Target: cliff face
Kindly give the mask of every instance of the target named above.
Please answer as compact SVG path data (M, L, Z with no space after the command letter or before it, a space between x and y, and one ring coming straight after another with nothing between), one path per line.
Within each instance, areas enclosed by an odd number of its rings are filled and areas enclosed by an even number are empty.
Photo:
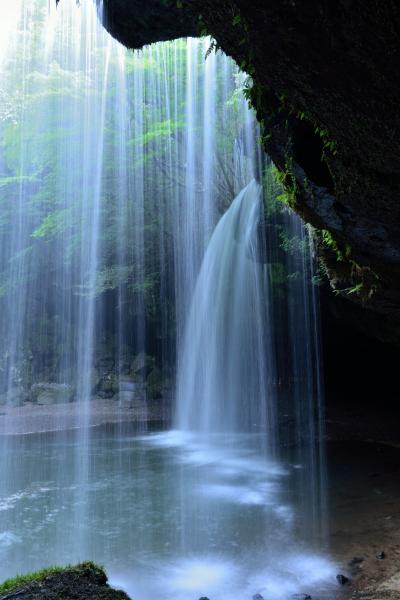
M290 202L303 217L320 229L331 232L321 237L320 251L332 287L352 305L349 309L352 321L381 340L400 344L400 112L398 106L400 94L400 6L396 1L356 0L255 0L220 1L202 0L151 0L144 3L134 0L104 0L105 24L112 34L129 47L139 47L146 43L189 35L205 29L217 40L219 46L252 75L254 86L251 95L260 121L264 122L265 148L281 171Z

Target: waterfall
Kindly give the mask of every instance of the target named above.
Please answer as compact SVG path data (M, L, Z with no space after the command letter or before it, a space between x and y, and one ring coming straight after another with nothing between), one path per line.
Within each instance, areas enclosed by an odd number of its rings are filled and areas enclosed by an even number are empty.
M258 239L262 208L262 191L260 186L253 180L236 198L218 224L208 245L194 291L183 345L178 384L178 426L184 430L198 431L204 434L223 432L231 433L243 431L263 432L270 437L274 431L273 420L274 408L272 394L267 388L268 361L270 355L268 317L268 285L259 256Z
M282 312L281 299L273 295L276 242L264 238L262 187L253 179L237 196L216 227L207 248L196 283L186 325L179 364L177 387L177 429L191 435L212 454L216 449L225 460L237 460L238 450L234 441L237 435L239 445L243 445L243 434L253 435L241 451L253 453L268 460L279 457L292 460L302 468L292 484L298 498L295 502L297 515L308 541L326 539L325 493L323 438L322 387L319 359L318 307L312 283L313 265L311 238L298 217L286 209L280 215L286 238L303 249L288 253L281 278L287 279L289 293L287 306ZM277 222L273 220L275 231L279 230ZM253 466L247 463L251 473Z
M242 90L247 78L226 55L209 51L211 39L176 40L130 52L110 37L101 25L101 2L64 0L56 6L46 0L13 1L0 25L0 452L0 579L53 564L92 559L106 565L113 580L139 599L193 600L204 595L225 600L248 598L257 593L273 600L284 600L312 585L324 586L333 569L322 553L324 513L323 395L319 346L318 303L311 231L278 199L282 194L272 162L262 152L259 127Z

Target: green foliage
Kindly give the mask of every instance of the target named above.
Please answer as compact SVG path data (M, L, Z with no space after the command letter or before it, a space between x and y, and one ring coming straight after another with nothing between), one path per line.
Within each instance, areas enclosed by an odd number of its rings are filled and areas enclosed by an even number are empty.
M71 213L71 209L65 209L60 211L59 211L48 214L44 219L40 226L35 229L31 235L31 237L37 239L42 238L49 239L63 232L67 228L68 224L67 220Z
M20 185L26 183L34 182L37 180L36 179L35 175L26 176L22 175L13 175L15 176L4 177L0 177L0 189L5 188L9 186Z
M10 263L15 262L19 260L24 260L28 255L32 253L33 249L32 245L21 250L15 254L10 258Z
M337 145L335 141L330 138L327 129L316 126L315 128L315 132L321 139L323 143L323 152L322 159L326 159L326 152L329 152L334 157L337 153Z
M323 246L334 254L337 262L342 264L342 273L346 274L345 278L352 284L345 288L338 288L333 291L337 294L350 296L354 295L357 296L364 302L368 301L377 291L379 284L379 277L369 266L361 265L352 257L352 250L350 244L341 245L336 241L331 232L327 230L322 230L319 234Z
M151 71L156 75L162 75L162 68L157 62L154 57L149 56L137 53L130 53L126 58L125 67L125 71L128 76L134 73L143 72L147 72Z
M336 259L339 263L350 258L351 252L351 246L347 243L342 249L336 241L329 230L321 230L322 237L322 241L325 247L334 252L336 256Z
M286 284L288 275L286 266L282 263L279 262L275 263L270 263L270 278L273 285L281 285Z
M146 127L146 132L142 135L133 139L129 140L129 144L134 146L141 145L146 145L155 140L165 137L170 137L176 132L183 129L185 125L183 121L174 122L173 120L169 119L169 120L158 122L152 122L150 127Z
M207 59L212 53L213 52L218 52L220 49L220 47L216 40L212 40L210 45L205 55L205 59L207 60Z
M125 284L131 280L134 272L133 265L124 266L126 265L113 265L104 269L97 274L96 283L94 294L98 295L110 290L114 290Z
M283 170L275 169L273 171L277 182L281 187L281 193L277 197L277 201L282 203L295 210L297 200L298 186L296 179L290 167L290 163L287 161Z
M263 171L262 179L263 185L263 193L264 213L268 219L281 212L282 208L279 198L283 192L283 188L277 177L277 170L272 162L267 164Z
M305 238L299 238L298 236L294 236L290 237L283 228L280 232L280 245L283 250L289 254L294 255L300 255L305 253L308 249L308 240Z

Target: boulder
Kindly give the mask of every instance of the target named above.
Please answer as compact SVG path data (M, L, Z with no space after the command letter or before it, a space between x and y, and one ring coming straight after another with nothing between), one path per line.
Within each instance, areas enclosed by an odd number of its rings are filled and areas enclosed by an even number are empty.
M96 366L101 373L110 373L115 367L115 358L112 356L105 356L107 357L102 357L97 360L96 365Z
M131 369L131 373L134 378L142 377L142 378L147 376L151 370L155 365L155 361L154 357L148 355L144 352L140 352L140 353L136 355L132 363Z
M64 383L49 383L44 382L40 383L32 384L30 397L40 405L51 405L71 402L74 394L74 390L72 386Z
M115 373L109 373L104 375L101 379L97 389L97 395L102 398L108 399L114 397L117 392L118 394L119 386L119 382L117 377Z

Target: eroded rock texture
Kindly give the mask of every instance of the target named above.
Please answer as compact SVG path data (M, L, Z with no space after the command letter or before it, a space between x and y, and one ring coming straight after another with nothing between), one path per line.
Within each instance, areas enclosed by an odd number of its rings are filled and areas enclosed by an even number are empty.
M234 1L200 0L151 0L144 3L133 0L104 0L107 29L127 46L138 47L146 43L194 34L205 26L225 52L252 74L254 81L253 99L260 120L265 124L265 148L282 172L296 210L317 227L332 232L335 244L322 243L320 250L332 286L352 304L352 321L381 340L400 343L400 107L400 6L396 1L356 0L238 0ZM338 248L344 260L337 262Z

